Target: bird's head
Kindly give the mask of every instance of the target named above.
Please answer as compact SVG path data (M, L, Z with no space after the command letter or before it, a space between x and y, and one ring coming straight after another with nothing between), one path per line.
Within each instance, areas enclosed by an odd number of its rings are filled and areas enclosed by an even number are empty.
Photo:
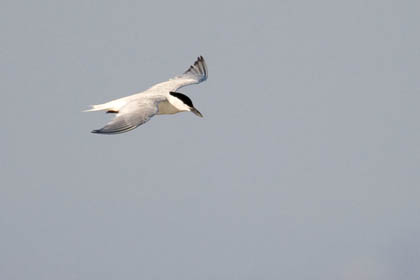
M184 111L190 111L194 113L196 115L200 117L203 117L203 115L194 107L192 102L190 98L187 96L181 93L177 92L170 92L170 96L171 95L181 101L181 102L180 106L184 108L178 108Z

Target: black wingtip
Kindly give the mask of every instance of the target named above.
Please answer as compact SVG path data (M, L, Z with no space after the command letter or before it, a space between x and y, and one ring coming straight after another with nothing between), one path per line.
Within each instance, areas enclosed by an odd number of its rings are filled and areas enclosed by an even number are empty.
M92 130L91 133L95 133L96 134L101 133L101 130L95 129L97 130Z

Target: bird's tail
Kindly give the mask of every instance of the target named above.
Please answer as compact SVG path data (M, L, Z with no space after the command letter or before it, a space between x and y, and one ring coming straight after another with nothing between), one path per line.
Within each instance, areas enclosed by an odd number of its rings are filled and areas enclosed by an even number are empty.
M108 103L103 103L105 104L91 105L89 106L92 107L88 109L83 111L83 112L87 112L98 111L105 110L109 109L109 107Z
M106 110L112 113L118 112L122 107L126 105L129 100L127 97L123 97L125 98L121 98L114 100L110 101L106 103L94 105L91 105L91 108L84 111L85 112L97 111Z

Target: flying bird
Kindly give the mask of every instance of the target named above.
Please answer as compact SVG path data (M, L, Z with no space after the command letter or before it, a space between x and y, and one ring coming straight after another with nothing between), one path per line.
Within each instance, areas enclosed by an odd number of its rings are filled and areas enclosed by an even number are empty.
M207 67L204 59L201 55L183 74L175 77L167 81L159 83L142 92L121 98L110 101L106 103L91 106L86 112L91 111L97 111L106 110L107 113L113 113L117 115L112 120L100 129L93 130L92 133L103 134L117 134L126 132L134 129L148 121L153 115L166 114L176 114L174 113L189 111L200 117L204 116L195 108L190 98L176 90L186 86L201 83L207 79L208 75Z

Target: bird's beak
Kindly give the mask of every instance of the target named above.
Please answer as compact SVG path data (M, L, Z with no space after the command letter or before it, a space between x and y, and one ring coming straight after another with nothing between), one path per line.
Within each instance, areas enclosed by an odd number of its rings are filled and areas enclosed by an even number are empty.
M192 112L196 115L200 117L204 117L203 116L196 108L192 107L190 109L191 113Z

